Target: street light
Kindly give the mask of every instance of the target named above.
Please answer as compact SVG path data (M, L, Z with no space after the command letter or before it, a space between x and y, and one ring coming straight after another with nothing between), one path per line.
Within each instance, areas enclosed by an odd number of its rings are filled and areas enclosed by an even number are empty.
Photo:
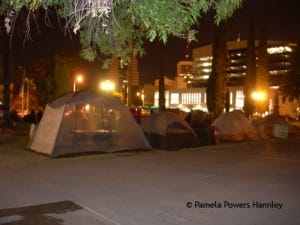
M76 83L82 83L83 79L83 76L80 74L76 76L73 83L73 92L76 92L77 88L76 87Z
M263 91L254 91L252 94L252 98L254 99L255 103L255 114L258 115L258 104L264 102L266 99L266 93Z
M261 102L265 100L266 96L265 92L261 91L254 91L252 94L252 98L256 101L260 101Z

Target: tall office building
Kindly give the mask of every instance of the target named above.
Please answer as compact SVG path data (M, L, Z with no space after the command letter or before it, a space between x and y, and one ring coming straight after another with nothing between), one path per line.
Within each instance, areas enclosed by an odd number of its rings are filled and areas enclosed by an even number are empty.
M268 41L268 49L267 49L269 56L269 83L271 86L280 84L280 79L290 71L291 67L291 56L294 50L297 46L297 44L278 41ZM244 41L235 41L227 42L227 52L228 66L227 66L228 84L230 86L236 86L243 85L244 78L246 74L247 50L247 41L243 40ZM208 79L211 73L212 59L212 45L207 45L193 50L193 57L192 78L190 81L192 87L205 87ZM255 43L257 49L258 44L257 40Z
M179 108L183 110L198 109L206 111L206 92L207 80L211 74L213 57L212 54L212 45L207 45L202 47L193 49L193 57L192 66L190 62L180 61L177 66L178 73L176 79L186 76L190 79L185 79L186 87L176 85L172 88L166 89L166 107L173 108ZM229 94L230 106L230 110L237 109L243 110L244 104L244 80L246 75L247 55L247 41L233 41L231 42L227 42L227 75L228 77L227 90ZM298 44L278 41L268 41L268 46L267 50L269 63L268 61L269 99L268 97L269 107L268 112L272 113L274 109L275 95L277 89L281 82L283 77L291 71L292 63L292 55ZM291 102L285 101L280 97L280 114L294 116L297 112L297 101ZM256 41L256 52L257 54L258 41Z
M139 77L138 64L137 59L135 55L132 55L128 70L129 70L129 74L131 74L131 85L134 86L138 86L139 84Z
M193 79L192 74L192 70L193 62L191 57L189 45L187 43L186 47L186 51L184 57L184 59L178 62L177 65L177 75L175 79L175 84L177 88L188 88L191 82L190 80Z

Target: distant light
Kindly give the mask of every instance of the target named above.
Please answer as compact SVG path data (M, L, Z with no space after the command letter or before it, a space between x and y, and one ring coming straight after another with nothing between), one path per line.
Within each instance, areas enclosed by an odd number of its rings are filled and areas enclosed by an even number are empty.
M211 71L211 69L203 69L203 72L208 73L212 72Z
M211 56L206 56L208 57L202 57L198 59L201 61L211 61L213 57Z
M265 92L260 91L256 91L252 93L252 98L255 100L260 101L264 101L266 97L266 96Z
M76 83L82 83L84 78L83 75L79 74L77 76L76 74L73 84L73 92L76 92L77 90Z
M275 90L279 89L279 86L270 86L270 89L275 89Z
M205 62L201 64L205 67L211 66L213 64L210 62Z
M76 78L76 82L81 83L83 80L83 76L82 75L78 75Z
M108 80L106 80L100 83L100 89L104 91L109 92L114 91L115 87L115 85L112 81Z

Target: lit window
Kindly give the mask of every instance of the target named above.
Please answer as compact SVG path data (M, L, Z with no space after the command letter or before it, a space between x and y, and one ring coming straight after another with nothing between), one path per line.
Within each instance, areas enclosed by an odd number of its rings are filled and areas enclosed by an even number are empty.
M155 91L154 96L154 106L158 107L159 105L159 92L157 91Z
M275 54L287 52L292 52L292 49L288 46L281 46L277 47L271 47L267 49L268 53L271 54Z
M171 93L170 97L171 99L170 100L170 104L179 104L179 93Z
M208 73L212 72L211 71L211 69L203 69L203 72Z
M209 62L205 62L202 64L204 67L208 67L212 65L213 64Z
M182 104L187 104L187 94L186 93L182 93L182 102L181 100Z
M236 93L236 104L235 108L238 109L242 109L244 105L244 95L243 91L239 90L237 90Z

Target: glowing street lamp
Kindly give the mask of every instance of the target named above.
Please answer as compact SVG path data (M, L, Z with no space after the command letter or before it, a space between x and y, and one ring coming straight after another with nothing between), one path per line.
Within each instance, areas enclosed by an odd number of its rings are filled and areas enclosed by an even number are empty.
M76 92L77 89L76 86L77 83L82 83L83 81L83 76L81 75L77 75L74 80L73 85L73 92Z
M106 92L110 92L114 91L115 87L115 85L112 81L108 80L106 80L100 83L100 88L101 90Z
M259 115L258 114L258 104L264 102L266 99L266 93L262 91L254 91L252 94L252 98L254 99L255 103L255 114Z
M256 91L252 93L252 98L256 101L257 101L261 102L265 100L266 96L265 92L260 91Z

